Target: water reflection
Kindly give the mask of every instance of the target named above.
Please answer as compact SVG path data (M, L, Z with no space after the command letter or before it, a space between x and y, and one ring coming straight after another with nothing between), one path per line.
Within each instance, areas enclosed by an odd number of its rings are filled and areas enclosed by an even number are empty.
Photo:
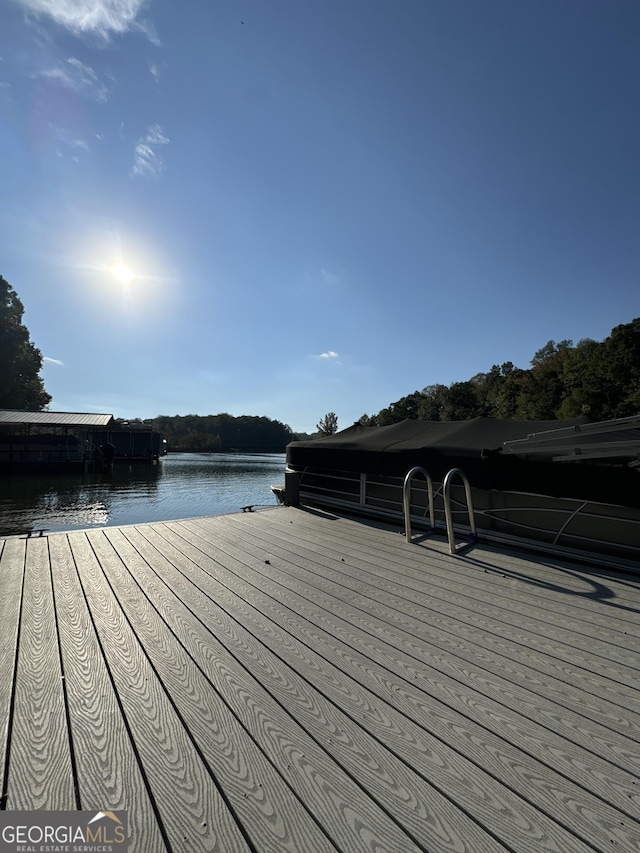
M88 473L73 475L3 477L0 481L0 536L26 534L42 528L51 531L165 520L236 511L246 505L274 505L275 501L270 489L271 484L282 480L285 464L285 454L170 454L156 465L116 466L111 474Z

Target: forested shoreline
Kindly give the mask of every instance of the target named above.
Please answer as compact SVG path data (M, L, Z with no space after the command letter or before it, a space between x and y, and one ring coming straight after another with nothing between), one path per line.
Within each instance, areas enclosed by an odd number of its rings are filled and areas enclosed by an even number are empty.
M153 428L161 433L166 441L169 452L264 452L283 453L288 443L295 439L295 435L289 426L280 422L266 417L250 416L236 416L225 413L215 415L159 416L153 420Z
M640 317L616 327L602 343L586 338L574 345L571 340L550 341L533 355L530 369L517 368L510 362L492 366L488 372L477 373L467 381L431 385L401 398L374 415L364 415L358 420L362 425L385 426L407 419L446 421L465 420L480 416L524 420L551 420L587 415L595 421L640 414ZM221 452L238 450L244 451L283 452L289 442L314 436L294 433L288 425L263 417L246 416L236 417L225 413L216 415L158 416L153 425L167 439L169 451ZM319 434L327 435L338 429L337 418L333 415L330 427L321 419Z
M408 419L453 421L485 416L503 419L538 420L563 419L585 414L596 421L640 414L640 317L616 327L601 343L586 337L574 345L572 340L550 341L533 355L530 369L519 368L509 361L476 374L466 381L431 385L402 397L373 415L362 415L358 422L364 425L384 426ZM313 437L307 434L296 433L286 424L266 417L221 413L214 415L159 415L151 421L117 419L122 425L150 424L165 437L169 451L217 452L241 451L282 452L291 441ZM40 375L43 361L42 353L33 343L22 321L24 309L15 289L0 275L0 408L43 411L51 400ZM338 430L338 417L331 411L319 421L316 436L329 435Z
M616 326L602 343L586 338L574 345L572 340L550 341L533 356L530 369L517 368L510 362L492 366L488 372L476 374L468 380L449 385L435 384L401 398L373 416L363 415L358 421L365 425L384 426L406 419L445 421L462 420L483 416L505 419L538 420L569 418L584 414L596 421L640 414L640 317L628 323Z

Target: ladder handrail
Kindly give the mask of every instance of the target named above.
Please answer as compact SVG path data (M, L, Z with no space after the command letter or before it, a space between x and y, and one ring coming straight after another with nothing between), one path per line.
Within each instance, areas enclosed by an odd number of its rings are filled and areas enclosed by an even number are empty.
M411 530L410 507L410 497L411 481L416 474L423 474L427 480L429 504L429 513L431 530L435 530L434 510L433 482L431 476L425 468L419 466L415 466L407 472L404 479L403 488L403 504L406 541L410 543L412 538Z
M455 537L451 507L450 493L451 481L457 474L462 480L464 485L471 532L471 540L473 541L477 539L476 529L470 485L468 479L462 470L458 468L452 468L446 475L443 484L443 497L450 554L456 554Z

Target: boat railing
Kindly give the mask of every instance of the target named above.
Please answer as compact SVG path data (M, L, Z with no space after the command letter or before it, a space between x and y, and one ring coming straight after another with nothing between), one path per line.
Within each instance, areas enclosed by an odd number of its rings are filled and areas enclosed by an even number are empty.
M579 558L592 563L636 569L640 563L640 512L634 508L568 499L560 499L541 495L517 492L502 493L470 487L473 495L472 520L483 541L511 547L527 547L538 551ZM291 505L301 505L358 515L406 528L403 509L403 477L305 466L290 466L288 470L293 488L287 486ZM430 533L427 479L422 476L411 479L411 529ZM455 532L460 540L464 540L469 508L468 492L456 474L449 479L451 517L455 523ZM438 479L433 482L436 533L445 534L446 517L442 500L443 486Z

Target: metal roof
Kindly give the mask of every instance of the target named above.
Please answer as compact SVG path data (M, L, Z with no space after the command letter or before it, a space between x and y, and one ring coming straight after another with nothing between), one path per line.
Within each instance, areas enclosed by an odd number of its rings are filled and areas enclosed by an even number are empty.
M94 427L105 427L111 424L113 418L112 414L75 413L63 412L43 412L0 409L0 424L40 425L59 426Z

